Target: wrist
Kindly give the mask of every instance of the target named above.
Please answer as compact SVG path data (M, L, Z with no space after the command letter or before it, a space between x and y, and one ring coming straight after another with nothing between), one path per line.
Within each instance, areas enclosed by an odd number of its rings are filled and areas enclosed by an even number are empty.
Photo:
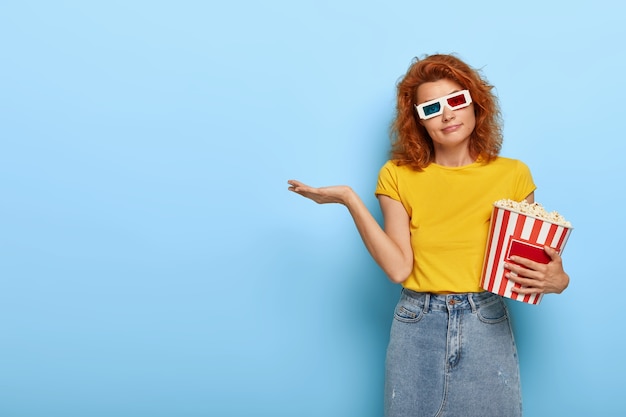
M350 186L344 186L344 190L343 190L341 199L341 203L350 209L351 208L359 201L359 197L358 196Z

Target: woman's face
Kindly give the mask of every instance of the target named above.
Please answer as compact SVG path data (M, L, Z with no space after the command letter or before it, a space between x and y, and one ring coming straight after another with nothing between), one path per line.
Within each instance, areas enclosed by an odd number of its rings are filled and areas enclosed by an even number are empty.
M455 110L445 106L442 114L425 120L419 120L427 131L434 144L435 152L451 149L457 149L463 146L468 147L469 143L469 138L475 127L475 122L474 105L470 104L469 106ZM443 79L437 81L424 83L419 86L417 90L417 104L423 103L463 90L463 87L454 81L447 79Z

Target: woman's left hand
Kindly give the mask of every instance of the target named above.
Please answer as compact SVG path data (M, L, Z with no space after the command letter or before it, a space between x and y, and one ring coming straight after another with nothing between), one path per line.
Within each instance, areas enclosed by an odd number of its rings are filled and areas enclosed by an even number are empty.
M551 258L550 262L546 264L540 263L524 258L517 256L512 256L509 263L505 263L504 267L510 271L505 276L512 281L521 285L520 289L513 287L513 291L520 294L553 293L560 293L566 289L569 283L569 275L564 271L561 257L555 249L545 246L544 249L547 255Z

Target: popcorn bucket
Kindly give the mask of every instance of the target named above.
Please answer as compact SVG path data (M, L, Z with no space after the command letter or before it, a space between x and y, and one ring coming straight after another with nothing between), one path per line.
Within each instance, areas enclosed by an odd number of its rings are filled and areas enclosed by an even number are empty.
M530 259L536 262L547 264L551 259L542 248L546 245L555 249L561 254L573 228L530 215L508 208L504 208L494 205L491 218L489 234L481 277L481 287L486 290L521 302L532 304L540 304L543 294L516 294L511 289L521 286L509 280L504 275L509 271L503 268L504 262L512 263L509 258L514 255Z

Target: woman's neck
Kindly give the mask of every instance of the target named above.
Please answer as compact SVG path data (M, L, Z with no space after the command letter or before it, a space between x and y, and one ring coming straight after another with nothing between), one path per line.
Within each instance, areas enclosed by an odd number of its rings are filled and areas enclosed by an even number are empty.
M469 165L475 162L476 158L472 156L467 148L456 152L452 151L443 152L440 150L436 151L434 160L436 164L443 166L452 167L457 167Z

